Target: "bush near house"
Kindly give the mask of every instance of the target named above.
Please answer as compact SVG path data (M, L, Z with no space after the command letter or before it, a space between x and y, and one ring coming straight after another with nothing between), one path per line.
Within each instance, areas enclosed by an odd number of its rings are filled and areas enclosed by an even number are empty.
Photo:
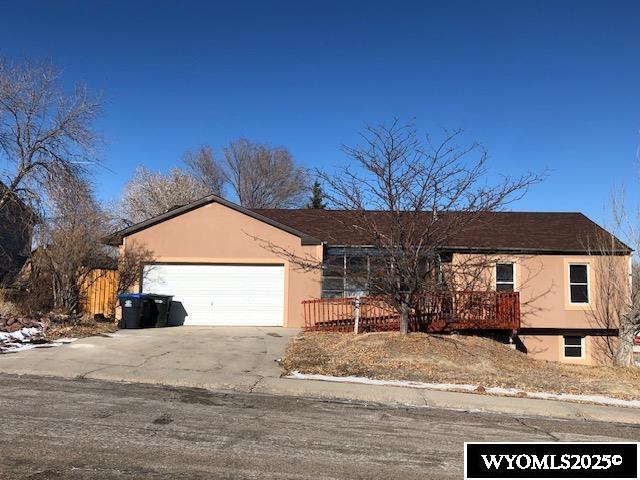
M439 335L415 333L404 336L395 332L362 334L358 335L341 333L307 332L290 342L283 363L284 371L337 376L356 376L389 380L403 380L432 383L469 384L487 387L501 387L521 389L522 391L598 395L627 399L640 399L640 369L635 367L571 365L534 359L499 342L483 337L455 335Z

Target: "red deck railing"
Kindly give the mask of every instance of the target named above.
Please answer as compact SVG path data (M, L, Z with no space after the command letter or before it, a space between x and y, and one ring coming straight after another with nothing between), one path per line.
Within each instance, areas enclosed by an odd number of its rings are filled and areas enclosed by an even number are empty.
M411 331L443 332L469 330L516 330L520 328L520 304L518 292L489 292L442 292L421 294L417 300L415 308L409 313ZM358 332L399 330L399 313L381 297L359 297L359 304L356 298L325 298L302 301L306 330L351 332L355 330L356 317L358 317Z

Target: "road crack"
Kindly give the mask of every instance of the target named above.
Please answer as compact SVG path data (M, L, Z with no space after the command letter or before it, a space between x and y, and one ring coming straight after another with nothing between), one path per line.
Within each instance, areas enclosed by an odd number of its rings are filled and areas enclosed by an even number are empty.
M254 390L258 384L259 383L265 378L261 376L253 383L253 384L249 389L249 393L253 393Z
M171 351L167 351L159 354L147 356L143 361L143 362L138 365L132 366L135 368L139 368L145 365L149 360L153 359L158 358L171 353Z
M170 353L170 351L162 352L162 353L150 356L146 358L139 364L134 365L122 364L110 364L104 365L98 368L79 374L74 378L82 380L86 379L88 375L104 370L114 367L137 368L141 368L150 360L161 357Z
M532 430L538 433L545 435L549 437L554 441L555 441L559 442L563 440L552 433L544 429L534 425L531 425L527 423L522 419L517 417L514 417L517 422L523 426Z

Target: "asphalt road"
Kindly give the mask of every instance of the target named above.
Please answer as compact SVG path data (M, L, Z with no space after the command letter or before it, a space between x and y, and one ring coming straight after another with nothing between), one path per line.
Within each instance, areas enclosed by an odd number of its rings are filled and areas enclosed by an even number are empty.
M117 479L307 478L318 479L341 478L401 478L405 479L462 478L463 441L583 441L640 440L640 427L465 413L443 410L332 403L322 401L247 394L230 394L133 384L121 384L90 380L68 380L0 375L0 478L5 479Z

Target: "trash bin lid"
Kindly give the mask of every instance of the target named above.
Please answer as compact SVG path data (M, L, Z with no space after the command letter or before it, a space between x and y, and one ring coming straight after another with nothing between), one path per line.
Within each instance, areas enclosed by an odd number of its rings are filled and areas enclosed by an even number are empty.
M120 299L129 299L140 298L144 298L148 296L147 294L139 293L126 293L122 294L119 294L117 297Z
M155 298L160 298L169 301L173 298L173 295L168 295L160 294L150 293L148 294L144 294L148 296L148 297Z

